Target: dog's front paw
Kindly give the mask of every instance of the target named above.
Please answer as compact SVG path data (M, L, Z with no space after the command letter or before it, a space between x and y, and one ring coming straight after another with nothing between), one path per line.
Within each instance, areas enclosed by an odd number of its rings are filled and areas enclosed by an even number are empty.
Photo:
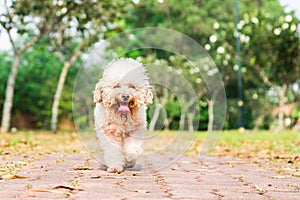
M107 172L112 173L121 173L123 171L123 167L108 167Z

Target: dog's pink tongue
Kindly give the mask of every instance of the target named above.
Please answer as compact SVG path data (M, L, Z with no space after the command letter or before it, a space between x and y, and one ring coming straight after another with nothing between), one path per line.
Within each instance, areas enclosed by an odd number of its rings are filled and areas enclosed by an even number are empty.
M120 107L119 107L117 112L121 114L125 114L130 113L130 110L128 106L126 105L120 105Z

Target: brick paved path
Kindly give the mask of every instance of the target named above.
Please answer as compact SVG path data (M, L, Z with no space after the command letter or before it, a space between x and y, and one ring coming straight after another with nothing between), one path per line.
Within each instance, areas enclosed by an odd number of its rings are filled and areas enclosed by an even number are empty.
M128 170L121 174L109 174L100 166L98 162L91 158L86 154L51 154L38 157L15 157L5 160L0 158L1 164L7 164L13 166L20 166L20 170L16 172L18 176L4 176L0 181L0 200L13 198L20 199L140 199L233 199L300 199L300 178L277 174L243 160L220 157L208 157L204 158L196 157L182 157L172 165L160 170L151 170L152 164L146 160L134 169ZM165 159L172 159L172 156L165 156Z

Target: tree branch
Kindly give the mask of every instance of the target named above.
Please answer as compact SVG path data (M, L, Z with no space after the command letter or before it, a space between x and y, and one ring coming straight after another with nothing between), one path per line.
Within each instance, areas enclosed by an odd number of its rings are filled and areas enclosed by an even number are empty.
M47 28L47 24L49 23L47 20L50 15L53 15L52 11L50 8L50 13L47 14L49 15L45 15L44 19L41 20L44 20L41 25L38 29L39 29L39 33L28 42L20 49L20 53L24 52L27 49L34 45L42 36L47 30L51 30L53 28L55 24L60 22L65 16L75 8L74 3L71 3L68 8L66 12L58 17L57 17L55 21L53 21Z
M11 43L13 50L15 54L15 55L19 52L16 50L18 50L12 38L11 32L12 28L12 19L13 17L8 13L10 13L9 10L7 3L7 0L5 0L4 3L5 8L6 12L6 15L9 21L8 25L4 26L2 26L6 31L8 35L10 43Z
M256 63L254 66L255 71L256 70L263 81L264 83L265 84L270 87L273 88L275 88L275 86L264 73L264 72Z
M7 32L9 39L9 40L11 44L15 55L17 55L19 53L17 47L16 47L11 35L11 31L10 30L12 29L6 29L5 27L5 29Z
M19 52L22 53L32 46L41 38L42 34L40 33L34 37L21 48Z

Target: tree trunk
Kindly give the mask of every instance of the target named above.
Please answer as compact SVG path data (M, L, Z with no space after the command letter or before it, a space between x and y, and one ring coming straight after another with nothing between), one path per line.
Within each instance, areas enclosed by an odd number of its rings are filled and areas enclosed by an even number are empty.
M21 54L15 54L15 56L13 64L9 77L6 88L5 102L4 102L2 119L1 128L1 132L4 133L8 132L9 131L11 116L11 112L13 104L14 89L15 81L17 75L20 62Z
M287 84L283 84L282 89L279 90L279 106L278 121L278 125L276 129L276 131L280 131L285 129L284 116L284 108L286 96L287 86Z
M55 132L57 131L58 112L61 95L64 85L68 71L71 65L71 63L70 62L66 62L63 67L62 71L60 75L57 87L56 92L54 96L54 99L52 107L51 125L51 130Z
M208 125L208 130L213 130L214 114L214 109L213 111L214 104L213 100L207 100L208 106L208 112L209 116Z
M180 119L179 130L184 130L185 122L186 115L185 114L181 114Z
M195 115L191 114L189 114L187 115L188 121L188 129L190 132L194 131L193 122L193 116Z
M81 49L79 48L68 61L64 63L62 71L60 75L57 87L56 92L54 96L54 99L52 107L51 126L51 130L54 132L58 131L57 130L58 112L60 101L61 95L64 85L69 68L73 65L81 54Z
M156 105L153 116L149 125L149 130L150 132L154 131L156 123L158 119L160 110L161 110L162 106L163 105L157 104L159 105Z
M163 95L161 99L160 100L156 97L153 98L155 98L155 102L159 102L156 105L153 116L149 125L149 131L154 131L155 127L156 124L158 119L160 110L164 107L168 100L168 90L165 88L163 88ZM170 119L166 119L167 121Z
M166 118L165 123L163 129L164 130L168 130L166 131L170 130L169 125L170 127L170 122L171 122L169 118Z
M254 121L254 126L253 130L258 130L262 123L263 125L265 116L264 114L260 114L259 117L258 115Z

